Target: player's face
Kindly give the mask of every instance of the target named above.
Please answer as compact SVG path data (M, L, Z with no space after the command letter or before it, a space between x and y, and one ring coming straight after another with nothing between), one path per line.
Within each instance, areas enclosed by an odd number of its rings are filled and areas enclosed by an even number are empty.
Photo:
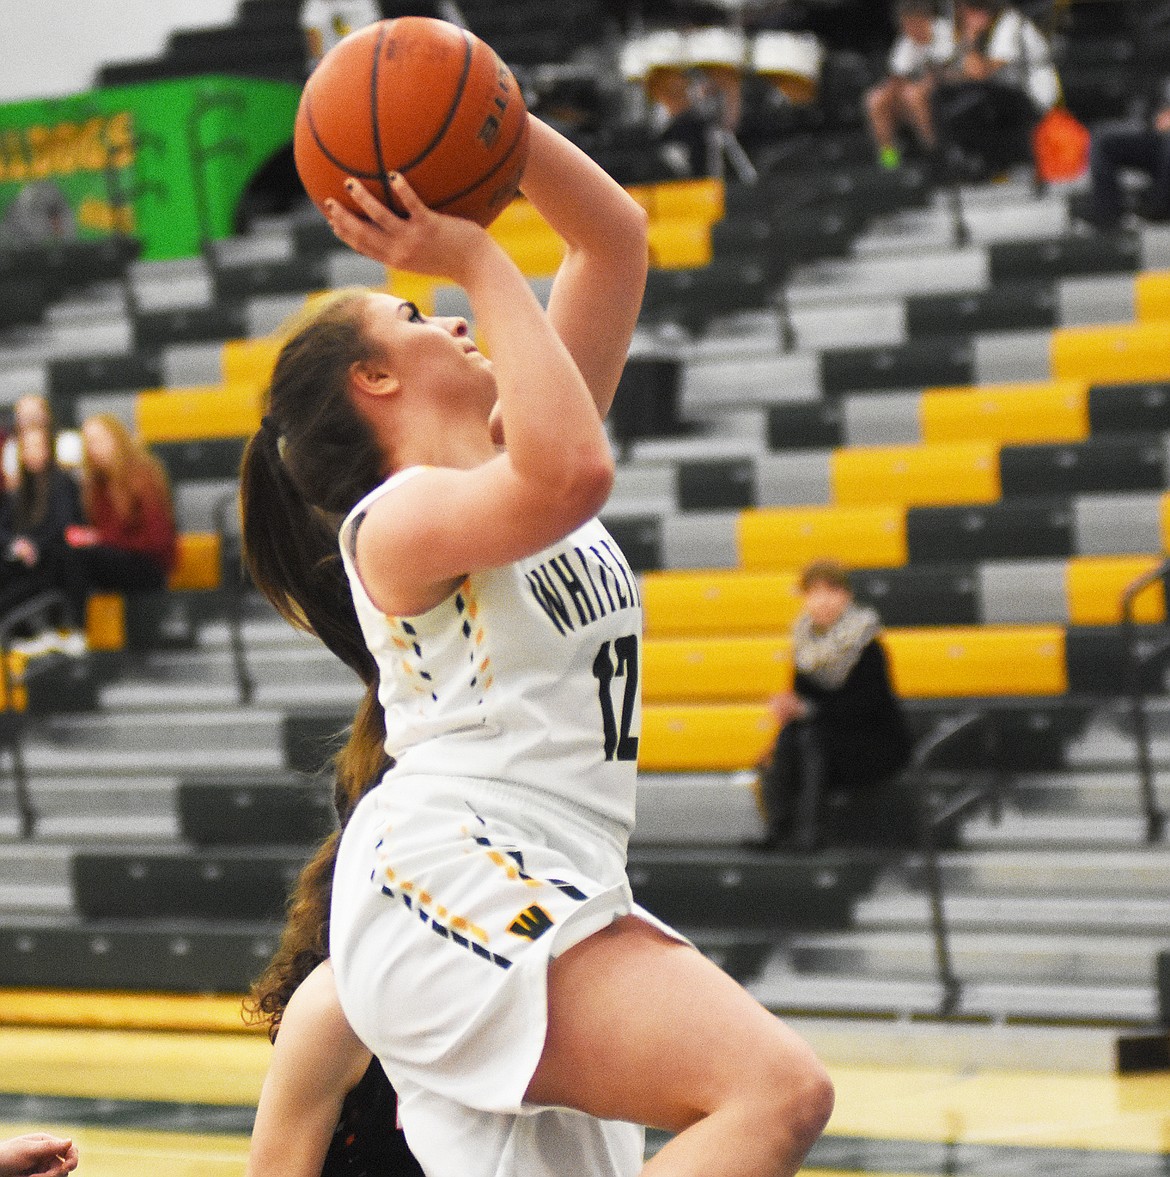
M812 582L804 593L804 608L813 626L819 630L831 628L841 617L852 599L849 592L839 586L822 582Z
M480 352L471 336L466 320L460 317L423 315L413 303L386 295L372 295L368 306L366 323L369 336L378 343L388 364L401 384L408 385L418 381L440 389L444 395L470 393L470 401L481 407L485 417L495 400L495 383L490 361Z

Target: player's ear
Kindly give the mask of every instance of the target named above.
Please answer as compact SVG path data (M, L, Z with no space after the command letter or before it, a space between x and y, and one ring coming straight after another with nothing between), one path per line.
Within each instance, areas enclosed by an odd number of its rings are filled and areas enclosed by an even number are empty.
M400 382L385 363L376 359L354 361L350 366L349 373L351 384L358 393L369 396L386 396L396 394L400 387Z

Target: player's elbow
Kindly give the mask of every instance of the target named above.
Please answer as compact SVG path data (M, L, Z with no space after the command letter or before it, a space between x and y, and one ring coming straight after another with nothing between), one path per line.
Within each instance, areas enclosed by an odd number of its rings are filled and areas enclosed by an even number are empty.
M608 447L596 446L576 454L565 464L559 498L568 517L578 524L591 518L598 514L607 501L613 486L615 471L614 459Z

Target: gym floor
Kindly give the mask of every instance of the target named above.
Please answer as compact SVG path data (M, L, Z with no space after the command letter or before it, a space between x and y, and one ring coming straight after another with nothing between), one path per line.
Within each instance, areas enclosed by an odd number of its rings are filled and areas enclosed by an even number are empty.
M848 1066L834 1066L837 1106L826 1136L818 1143L805 1170L833 1177L856 1174L996 1177L1058 1174L1063 1177L1166 1177L1170 1172L1170 1073L1128 1076ZM0 1026L0 1139L35 1129L71 1135L79 1146L84 1177L240 1177L244 1169L248 1130L268 1058L268 1041L253 1033Z

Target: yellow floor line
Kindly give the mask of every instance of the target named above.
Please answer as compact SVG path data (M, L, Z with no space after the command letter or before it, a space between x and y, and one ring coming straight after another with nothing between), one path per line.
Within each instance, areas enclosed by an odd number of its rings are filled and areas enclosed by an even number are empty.
M3 1093L205 1103L219 1105L255 1105L271 1049L265 1038L251 1035L156 1033L97 1030L66 1030L0 1027L0 1089Z
M249 1025L244 1021L241 996L224 997L176 994L0 989L0 1025L14 1026L75 1027L133 1030L173 1030L195 1032L218 1032L263 1033L263 1028Z
M74 1129L57 1124L0 1123L0 1138L36 1131L46 1131L72 1137L79 1150L79 1173L87 1177L183 1177L243 1177L249 1140L240 1136L192 1135L84 1127Z
M1170 1074L1119 1076L1112 1075L985 1072L966 1074L947 1070L836 1066L829 1068L837 1091L836 1107L828 1131L833 1134L867 1138L1159 1153L1170 1152Z

